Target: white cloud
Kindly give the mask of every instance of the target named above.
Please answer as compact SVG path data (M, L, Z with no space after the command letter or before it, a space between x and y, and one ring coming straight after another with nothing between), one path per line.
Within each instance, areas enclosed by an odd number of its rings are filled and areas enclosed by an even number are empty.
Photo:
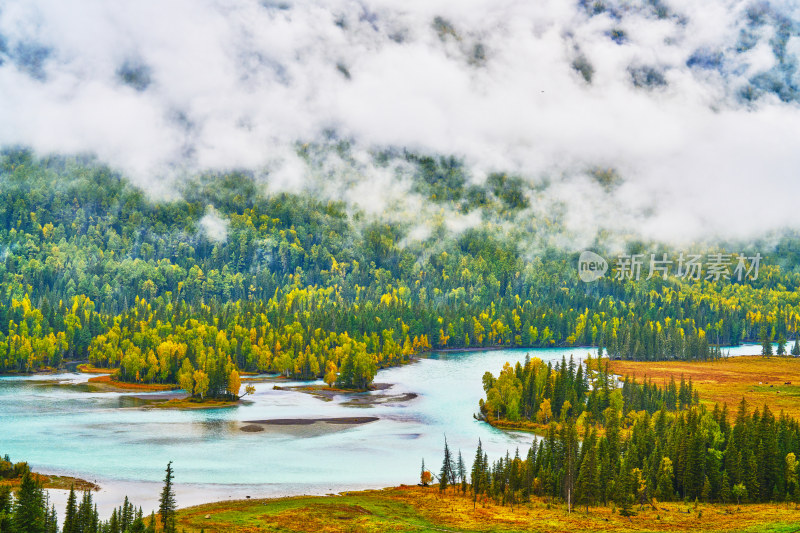
M176 174L207 169L248 168L267 175L271 189L298 191L310 184L332 197L343 197L369 211L419 207L419 199L411 199L406 173L373 167L362 158L348 172L347 163L324 167L329 184L320 188L307 164L295 154L296 144L321 140L330 129L353 141L356 155L373 148L396 147L463 157L478 176L496 170L513 171L534 182L548 175L557 182L549 199L578 209L566 218L573 230L590 234L600 225L671 239L750 234L786 225L789 219L778 209L762 208L800 194L798 137L799 107L768 96L748 108L735 99L748 78L775 66L769 41L775 31L768 23L751 31L759 41L743 55L737 52L746 2L670 0L668 17L659 19L646 2L609 2L610 10L592 18L574 2L399 0L287 2L217 0L125 1L111 4L100 0L8 0L0 9L0 32L8 47L0 71L0 144L28 144L42 152L94 152L156 195L163 194ZM600 165L618 168L627 183L609 195L582 178L588 168ZM36 79L18 57L21 42L50 51L39 66L44 79ZM630 67L653 67L665 77L666 87L636 88L631 82ZM126 60L147 69L150 84L141 90L123 83L117 73ZM688 68L686 62L698 48L722 54L725 64L718 68ZM569 65L579 52L595 67L591 86ZM456 32L439 36L434 28L434 17L442 17ZM772 7L797 20L797 11L787 3ZM626 34L620 45L608 36L616 29ZM787 52L798 53L795 37ZM475 58L478 44L486 59Z
M199 222L203 232L209 240L216 242L224 242L227 238L229 221L223 218L217 210L210 206L206 209L206 212Z

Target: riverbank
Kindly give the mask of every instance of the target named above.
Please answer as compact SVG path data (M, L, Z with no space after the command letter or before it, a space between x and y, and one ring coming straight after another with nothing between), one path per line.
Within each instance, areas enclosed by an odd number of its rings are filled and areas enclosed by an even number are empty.
M96 484L80 478L70 476L56 475L51 475L36 473L32 473L45 490L69 490L74 487L75 490L80 492L87 491L100 491L100 486ZM0 479L0 486L9 486L15 488L19 486L22 478L15 478L13 479Z
M538 498L513 508L480 501L474 509L472 497L449 490L443 495L437 487L401 486L393 488L346 493L329 496L307 496L272 499L250 499L206 504L179 510L177 528L192 533L204 530L209 533L227 531L356 532L409 531L490 531L513 532L534 531L551 533L699 531L704 532L764 532L793 531L800 527L800 516L793 505L778 504L732 505L675 502L659 503L657 507L634 507L636 515L628 518L621 516L610 507L575 508L568 514L565 504L554 504Z

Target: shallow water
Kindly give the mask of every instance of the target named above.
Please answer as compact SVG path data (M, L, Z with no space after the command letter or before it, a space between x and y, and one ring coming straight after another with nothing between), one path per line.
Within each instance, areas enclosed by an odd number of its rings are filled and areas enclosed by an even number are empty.
M497 375L504 362L523 361L527 352L546 361L560 361L563 356L585 357L588 348L559 349L521 349L437 354L401 367L381 370L374 381L392 384L391 390L367 394L418 393L418 397L409 401L360 407L344 405L348 398L340 395L328 402L298 391L273 390L274 383L255 383L256 393L248 397L250 403L231 408L207 410L169 410L133 408L132 397L142 393L89 393L76 388L53 386L51 380L85 382L89 376L76 374L0 378L0 454L8 453L13 461L26 460L38 471L73 475L99 483L105 489L96 495L101 512L107 513L127 494L146 510L155 506L167 461L173 461L179 506L184 506L221 499L306 494L323 494L346 490L418 483L421 458L432 471L439 472L445 435L453 451L461 450L469 468L479 437L491 458L519 447L526 454L532 435L497 430L472 418L483 392L481 378L488 369ZM334 432L304 436L278 430L250 433L239 430L242 421L282 418L328 417L375 416L381 420L363 425L339 427ZM750 345L730 349L731 355L760 353L760 345ZM53 494L58 509L65 495ZM302 384L291 381L280 386Z

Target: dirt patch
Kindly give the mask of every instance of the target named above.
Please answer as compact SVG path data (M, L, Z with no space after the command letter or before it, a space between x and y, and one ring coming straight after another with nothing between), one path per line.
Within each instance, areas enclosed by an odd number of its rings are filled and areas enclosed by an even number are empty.
M336 424L342 424L355 425L373 422L380 419L377 417L340 417L336 418L302 418L280 419L273 419L250 421L246 422L250 424L277 425L309 425L317 423Z
M286 387L275 385L272 389L298 392L309 394L324 401L331 401L338 396L344 397L343 405L353 407L370 407L374 405L396 403L402 403L410 401L418 397L417 393L400 393L396 394L384 393L392 388L393 384L383 383L373 383L369 391L353 391L317 385L290 386Z

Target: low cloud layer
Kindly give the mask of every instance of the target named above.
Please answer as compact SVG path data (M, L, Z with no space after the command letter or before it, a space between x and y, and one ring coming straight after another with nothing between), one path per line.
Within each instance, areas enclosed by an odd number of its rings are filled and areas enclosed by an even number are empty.
M43 153L92 152L158 196L168 191L175 176L208 169L246 168L266 177L269 187L344 196L367 209L417 209L419 200L408 200L402 168L375 167L369 154L388 149L462 157L478 182L492 171L514 172L532 183L551 183L538 207L565 203L569 228L590 238L599 225L658 238L744 237L789 225L794 209L791 199L800 197L800 100L797 60L800 49L800 11L796 2L758 2L673 0L568 2L397 0L307 2L197 0L105 2L98 0L9 0L0 5L0 145L28 145ZM355 161L310 166L298 154L298 146L333 138L350 140ZM613 168L623 181L610 189L602 187L589 174L599 168Z

